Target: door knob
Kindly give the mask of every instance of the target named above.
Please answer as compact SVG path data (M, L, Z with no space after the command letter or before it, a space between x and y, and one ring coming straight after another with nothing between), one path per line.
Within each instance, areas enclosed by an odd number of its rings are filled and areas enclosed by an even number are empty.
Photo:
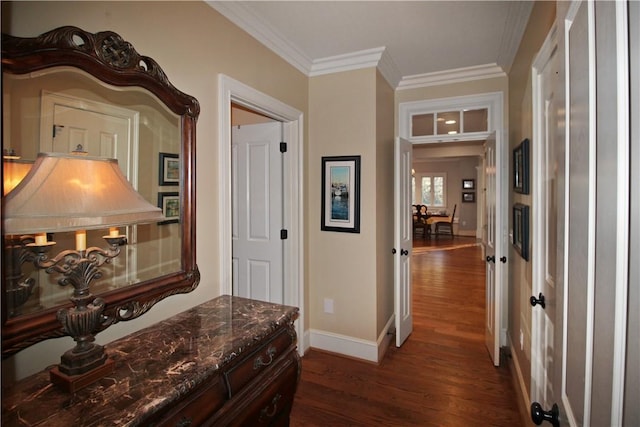
M495 263L495 256L486 256L486 260L487 262L491 262Z
M500 260L502 263L506 263L507 259L506 256L502 256L500 259Z
M402 249L401 250L401 255L404 255L405 256L409 254L408 250Z
M394 248L392 248L392 254L396 254L397 252L398 251Z
M546 306L545 302L545 298L543 294L541 293L540 292L538 298L534 297L536 296L531 296L530 299L530 304L535 307L535 306L539 304L544 310Z
M544 411L541 405L537 402L533 402L531 405L531 416L532 420L536 425L540 425L545 420L549 422L555 427L559 427L560 425L558 418L559 416L559 410L558 405L554 403L552 409L549 411Z

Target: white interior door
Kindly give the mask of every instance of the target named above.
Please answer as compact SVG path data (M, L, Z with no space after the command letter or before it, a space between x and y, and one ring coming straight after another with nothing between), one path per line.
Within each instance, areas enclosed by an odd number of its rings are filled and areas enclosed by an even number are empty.
M280 233L283 227L282 176L282 153L280 153L280 143L282 139L282 124L278 122L238 126L232 128L232 241L233 295L277 303L284 303L283 256L283 243Z
M534 127L532 148L533 154L533 184L532 247L533 251L532 264L532 292L536 305L532 307L531 382L531 400L539 402L545 408L550 408L557 399L553 387L554 363L554 341L556 308L555 285L557 281L556 261L558 252L557 237L557 223L558 219L557 198L558 172L556 156L556 146L557 98L554 92L557 87L557 44L554 27L550 33L534 63L533 78L533 107Z
M496 257L498 252L497 231L497 191L496 138L494 133L487 140L485 144L485 180L486 188L485 192L486 232L485 252L486 258L485 310L486 314L485 323L485 340L488 351L495 366L499 366L500 326L500 300L501 296L498 287L499 282L496 269Z
M395 311L396 346L400 347L412 332L412 300L411 277L412 231L411 188L412 146L410 142L400 138L396 138L395 146L394 195L394 247L393 251L394 261Z

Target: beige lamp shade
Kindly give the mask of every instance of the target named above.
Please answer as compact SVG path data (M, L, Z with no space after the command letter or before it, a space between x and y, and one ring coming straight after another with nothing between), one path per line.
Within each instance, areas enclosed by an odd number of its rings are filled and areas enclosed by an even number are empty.
M26 234L98 229L142 223L158 222L165 219L160 208L149 203L134 189L120 170L117 160L97 157L50 153L40 153L34 165L22 182L6 195L3 209L5 234Z
M29 171L33 165L33 161L28 161L19 159L3 158L3 196L8 193L19 184Z

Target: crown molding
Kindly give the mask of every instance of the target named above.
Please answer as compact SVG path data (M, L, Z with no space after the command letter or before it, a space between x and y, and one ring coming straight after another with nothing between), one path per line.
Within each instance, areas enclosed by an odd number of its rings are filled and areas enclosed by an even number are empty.
M245 31L265 46L301 72L308 76L311 70L313 63L311 59L301 52L299 48L290 42L276 29L266 23L248 7L241 2L207 0L206 3L225 17L241 29Z
M499 77L505 77L506 73L501 67L494 63L488 64L436 72L403 77L396 88L399 90L414 89L422 87L435 86L456 83Z
M506 76L504 69L496 63L410 76L402 77L385 46L340 55L312 60L307 56L294 44L289 41L275 28L266 23L247 6L243 2L206 0L207 4L258 41L305 75L310 77L364 68L376 67L394 90L414 89L424 87ZM503 38L502 44L508 52L500 57L500 63L510 64L520 43L511 36ZM516 2L524 5L512 6L510 15L512 20L518 16L514 8L530 8L529 2ZM526 25L526 20L523 20L522 25Z
M313 65L309 75L310 77L365 68L378 68L383 76L394 89L400 80L400 74L395 64L387 51L386 47L383 46L330 57L323 58L313 61Z

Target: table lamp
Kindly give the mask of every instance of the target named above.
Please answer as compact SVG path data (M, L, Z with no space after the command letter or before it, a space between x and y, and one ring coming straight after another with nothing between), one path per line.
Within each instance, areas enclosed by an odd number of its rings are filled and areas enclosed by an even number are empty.
M103 320L104 300L92 295L89 288L92 281L101 277L100 267L119 255L121 245L126 244L126 236L120 234L118 227L143 223L159 222L165 219L160 208L152 205L137 193L120 170L117 160L97 157L50 153L40 153L30 171L20 183L6 195L4 202L4 234L9 235L34 235L34 242L26 245L28 256L37 268L44 269L48 273L60 273L63 277L57 282L62 285L72 285L74 289L71 299L74 307L59 310L57 316L65 332L75 340L76 345L61 356L61 363L50 371L51 381L71 393L101 378L113 370L113 361L108 358L102 346L93 342ZM76 248L64 250L51 259L47 253L55 243L47 240L47 233L61 232L76 231ZM86 247L86 230L109 229L109 233L104 237L109 248Z

